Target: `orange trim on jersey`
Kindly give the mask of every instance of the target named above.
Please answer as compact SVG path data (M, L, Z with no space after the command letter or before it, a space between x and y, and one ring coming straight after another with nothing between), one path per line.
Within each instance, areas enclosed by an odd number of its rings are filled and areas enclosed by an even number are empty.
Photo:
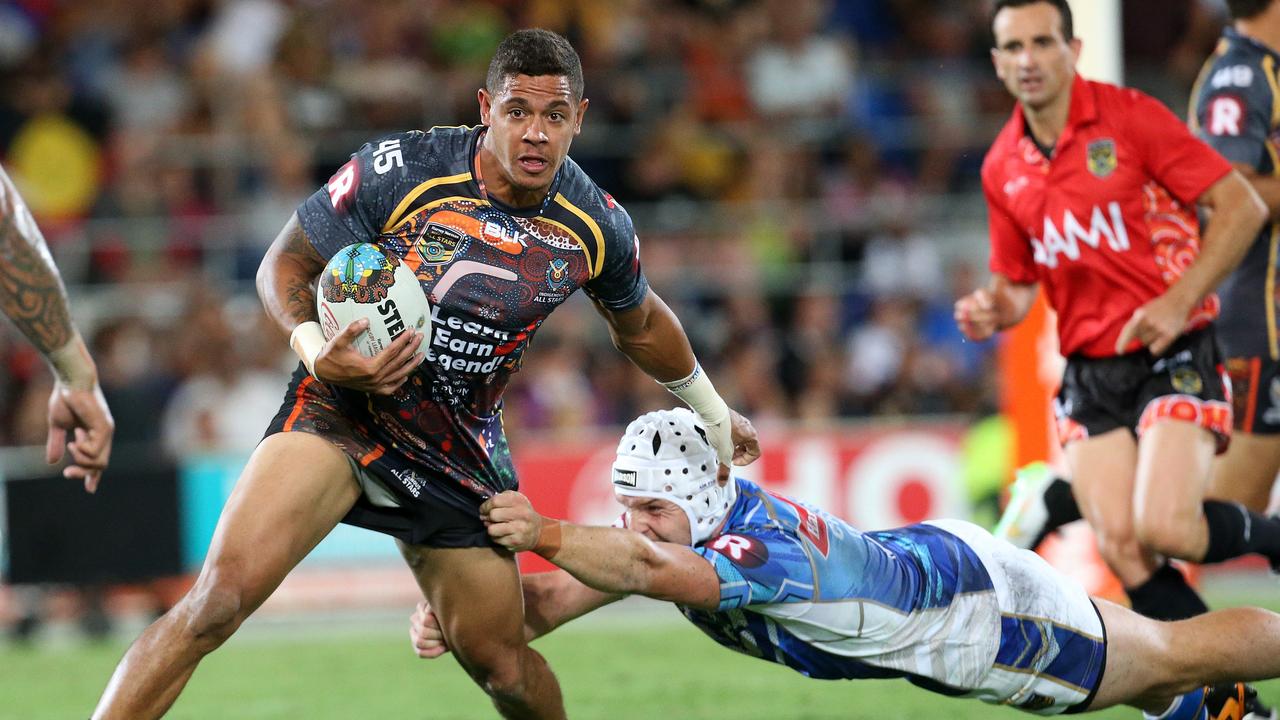
M295 405L289 416L283 426L283 431L287 432L291 431L293 425L301 413L304 404L306 400L306 393L307 389L315 380L313 376L308 375L300 383L296 392L296 400Z
M1204 83L1208 78L1215 61L1229 50L1229 43L1225 38L1221 38L1217 44L1213 53L1203 64L1194 83L1190 94L1189 121L1189 126L1193 132L1199 132L1200 126L1196 104L1199 99L1200 93Z
M1269 54L1262 59L1264 73L1273 93L1273 100L1271 124L1273 127L1280 122L1280 82L1277 81L1275 61Z
M1280 360L1280 339L1277 335L1276 298L1276 267L1278 247L1280 243L1280 225L1272 224L1271 228L1266 276L1264 284L1265 300L1264 304L1267 323L1268 345L1271 360ZM1278 170L1280 170L1280 158L1276 158L1276 150L1268 145L1268 149Z
M473 203L479 206L489 206L490 204L488 200L466 196L455 195L439 198L423 205L415 209L414 213L409 214L404 217L392 228L387 232L394 232L400 229L400 227L410 222L413 217L426 210L433 209L448 202L457 201L465 201Z
M387 220L381 231L385 233L397 225L412 202L428 190L439 185L462 183L471 180L472 176L470 172L434 178L420 184L404 196Z
M380 444L376 444L374 450L371 451L360 457L358 461L362 467L366 467L379 458L384 454L385 448Z
M1249 383L1246 410L1244 420L1241 428L1243 432L1252 433L1259 389L1259 385L1261 365L1261 358L1255 357L1249 359Z

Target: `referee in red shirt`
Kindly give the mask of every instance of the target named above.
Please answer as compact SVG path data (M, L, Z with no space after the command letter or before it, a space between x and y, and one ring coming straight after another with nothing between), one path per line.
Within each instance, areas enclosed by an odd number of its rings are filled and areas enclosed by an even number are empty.
M1059 341L1068 364L1054 405L1078 503L1097 534L1102 556L1124 584L1135 610L1154 618L1175 620L1204 612L1205 605L1166 558L1213 562L1257 551L1280 565L1280 523L1229 504L1203 501L1213 456L1227 446L1232 425L1229 392L1223 381L1223 359L1211 332L1219 301L1210 291L1237 265L1267 216L1265 206L1243 177L1157 101L1137 91L1084 80L1074 72L1082 43L1073 37L1067 0L996 0L992 58L998 75L1019 103L983 162L982 180L989 211L992 279L989 284L955 303L956 322L968 337L979 341L1024 319L1041 285L1058 316ZM1194 209L1198 203L1213 214L1202 239Z

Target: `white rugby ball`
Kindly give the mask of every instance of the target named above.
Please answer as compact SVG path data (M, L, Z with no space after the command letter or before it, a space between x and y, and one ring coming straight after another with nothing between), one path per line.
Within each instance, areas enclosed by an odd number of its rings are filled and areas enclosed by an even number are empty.
M431 315L430 304L413 271L398 257L371 243L357 243L342 248L329 261L320 277L317 292L317 312L326 339L331 339L351 323L361 318L369 319L369 328L355 339L355 346L364 356L373 357L403 332L416 329L423 333L424 338L420 348L426 348L431 338Z

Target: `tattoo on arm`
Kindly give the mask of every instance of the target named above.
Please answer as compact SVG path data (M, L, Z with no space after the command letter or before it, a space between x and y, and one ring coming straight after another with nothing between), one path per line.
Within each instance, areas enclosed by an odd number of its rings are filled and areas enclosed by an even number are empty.
M0 307L26 337L46 356L51 352L65 347L76 335L69 314L66 292L43 238L11 187L0 187ZM6 189L11 196L4 202Z
M316 308L314 273L304 276L290 277L285 284L285 295L286 311L298 324L315 318ZM318 265L323 268L324 260L307 238L299 225L295 223L285 239L285 244L281 252L282 257L293 260L299 267L308 267Z
M287 335L298 324L316 320L315 280L327 262L313 246L294 216L272 243L259 270L257 280L259 295L269 315Z

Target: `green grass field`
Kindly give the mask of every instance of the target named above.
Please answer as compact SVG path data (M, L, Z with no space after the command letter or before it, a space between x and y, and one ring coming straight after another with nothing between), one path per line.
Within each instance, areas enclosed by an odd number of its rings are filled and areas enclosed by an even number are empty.
M885 718L945 718L949 720L1032 717L975 701L942 698L898 681L810 681L785 668L725 651L668 610L662 615L625 613L605 619L588 619L566 627L535 644L551 662L561 680L570 717L615 720L838 720ZM227 718L328 720L422 718L466 720L497 717L484 696L449 658L422 662L409 651L405 626L387 617L373 622L249 627L205 661L168 717L183 719ZM24 649L0 644L0 718L31 720L87 717L124 645L85 646L55 641ZM1264 699L1280 702L1280 681L1261 686ZM1095 718L1136 718L1138 711L1113 708Z

